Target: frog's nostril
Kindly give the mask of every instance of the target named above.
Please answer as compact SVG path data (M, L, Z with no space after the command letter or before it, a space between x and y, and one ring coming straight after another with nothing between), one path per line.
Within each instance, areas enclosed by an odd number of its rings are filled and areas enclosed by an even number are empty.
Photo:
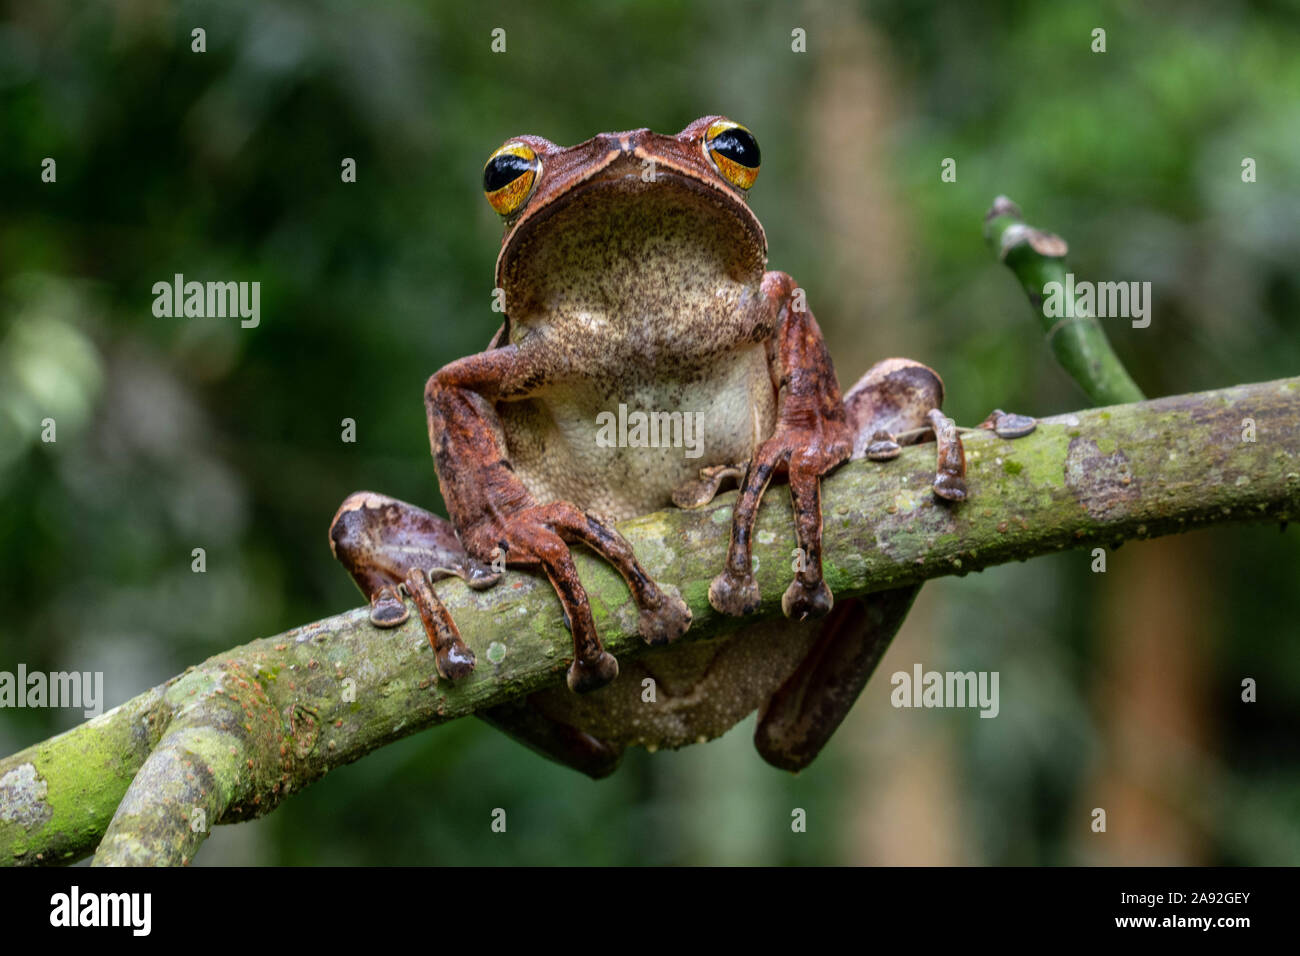
M641 129L615 133L600 134L597 138L607 149L614 150L630 155L640 146L644 145L646 138L650 133L650 129Z

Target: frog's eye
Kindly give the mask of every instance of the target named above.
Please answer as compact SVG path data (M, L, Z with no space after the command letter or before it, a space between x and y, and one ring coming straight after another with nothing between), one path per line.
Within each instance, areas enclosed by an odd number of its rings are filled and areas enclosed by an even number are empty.
M488 160L484 168L483 180L486 197L494 209L503 216L508 216L519 210L532 192L541 170L541 160L530 146L521 142L510 142L496 150Z
M752 186L758 174L761 160L759 148L755 138L746 127L729 120L719 120L709 126L703 140L704 151L722 177L735 187L746 190Z

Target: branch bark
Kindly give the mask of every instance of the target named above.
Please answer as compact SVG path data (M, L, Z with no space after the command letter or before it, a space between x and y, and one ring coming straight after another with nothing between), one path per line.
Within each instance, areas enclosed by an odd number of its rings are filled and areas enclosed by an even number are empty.
M268 813L293 791L401 737L563 681L571 643L548 583L513 572L492 590L475 593L453 578L436 586L480 662L474 675L454 686L436 679L432 653L414 614L403 628L375 630L362 608L233 648L85 724L0 761L0 863L63 863L97 850L96 864L181 864L191 859L211 826ZM1300 510L1300 377L1087 411L1042 420L1035 434L1009 443L982 429L967 434L969 499L954 508L930 494L934 445L909 447L895 462L847 464L824 482L826 578L838 598L1074 548L1107 545L1227 522L1288 520ZM734 492L695 512L658 512L619 525L652 575L680 589L696 618L685 640L696 640L746 626L716 614L707 603L707 584L723 563ZM756 534L755 569L765 599L760 616L778 615L795 542L787 494L777 487L766 497ZM582 553L577 562L600 631L614 654L627 657L643 650L626 586L608 566ZM1255 441L1244 439L1244 420L1253 419Z

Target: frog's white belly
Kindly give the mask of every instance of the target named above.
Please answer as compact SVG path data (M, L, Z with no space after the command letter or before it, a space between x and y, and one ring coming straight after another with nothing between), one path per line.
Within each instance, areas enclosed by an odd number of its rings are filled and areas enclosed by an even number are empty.
M612 521L668 507L673 489L698 477L700 469L708 465L744 463L774 428L776 399L768 371L764 345L747 343L704 369L664 376L651 367L610 387L600 381L550 390L540 397L498 405L506 442L508 459L538 503L563 499Z

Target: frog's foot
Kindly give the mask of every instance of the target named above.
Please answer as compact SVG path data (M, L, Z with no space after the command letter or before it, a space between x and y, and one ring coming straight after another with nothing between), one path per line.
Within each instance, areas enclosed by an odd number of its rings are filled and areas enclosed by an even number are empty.
M820 495L820 481L822 475L849 457L852 445L847 436L831 455L822 457L809 456L806 452L790 464L789 477L799 549L796 575L782 596L782 612L794 621L825 616L833 606L832 594L823 579L821 546L822 532L822 517Z
M1018 414L1005 412L1000 409L994 409L984 421L979 424L978 428L994 431L999 437L1010 440L1026 436L1036 429L1037 421L1033 417Z
M370 614L371 623L380 628L390 628L400 626L409 618L409 609L399 596L399 588L383 585L370 598L371 609Z
M725 568L711 583L708 596L712 607L723 613L736 616L754 612L760 604L759 589L752 572L752 531L761 499L773 476L784 471L788 477L794 512L798 545L796 576L781 600L785 615L798 620L827 614L834 601L822 578L820 477L850 457L852 449L851 436L843 421L815 419L815 424L808 426L781 425L758 449L745 474L733 514L732 531Z
M874 432L870 442L865 449L864 458L875 461L887 461L898 457L901 453L901 446L894 435L888 431L881 429Z
M614 566L626 581L639 611L639 633L649 644L666 644L680 637L690 627L691 613L681 598L663 591L642 569L626 539L595 517L564 501L528 507L505 518L498 528L507 565L541 569L551 582L560 601L573 639L575 656L567 677L569 688L582 694L608 684L619 674L616 659L605 651L595 630L589 600L577 576L568 545L576 541L586 545ZM488 539L471 543L480 547L491 544L491 533L479 532Z
M932 487L938 497L951 501L960 501L966 497L964 449L956 425L939 411L943 397L943 384L937 373L917 361L894 358L875 364L850 391L844 400L848 421L855 434L853 457L883 462L898 457L903 446L933 439L937 445L937 465Z
M418 610L425 630L435 651L438 672L442 677L457 680L468 676L475 668L475 655L464 643L450 614L432 590L429 573L419 567L411 567L408 572L404 583Z
M963 501L967 495L965 479L965 452L955 423L935 407L926 412L938 449L936 474L932 486L935 495L949 501Z
M758 585L752 574L745 571L734 573L729 569L723 571L711 584L708 597L711 605L729 614L738 616L756 611L761 602ZM714 499L724 481L731 479L743 482L746 471L745 464L712 465L701 469L699 479L682 484L672 492L672 500L677 507L687 509L702 507Z
M410 613L400 594L404 592L412 597L435 655L437 671L443 678L458 679L467 676L475 666L474 653L465 645L448 611L432 590L431 582L454 574L478 590L498 581L500 574L469 556L462 546L450 522L417 507L386 496L360 491L343 501L330 527L330 548L369 600L371 623L386 629L404 624Z
M735 572L727 569L714 578L708 590L708 598L711 606L723 613L733 616L740 616L752 613L760 607L761 599L759 587L751 571Z
M885 461L898 457L902 445L935 439L938 447L938 463L932 489L936 495L947 500L960 501L966 497L964 474L965 453L960 434L970 430L957 427L952 420L943 415L936 407L927 411L924 416L928 424L896 435L886 430L878 429L872 432L871 439L856 457L864 457L870 460ZM1031 417L996 409L976 428L992 431L1003 439L1012 440L1031 434L1037 428L1037 420Z
M930 430L938 444L938 467L932 488L936 495L947 500L956 501L964 500L967 493L965 482L965 455L958 428L952 420L943 415L936 406L927 413ZM1031 417L995 409L977 428L995 431L999 437L1010 440L1026 436L1036 430L1037 422Z
M699 478L681 485L672 492L671 498L676 506L683 509L691 509L701 507L709 503L717 494L724 480L730 479L741 480L745 472L745 464L712 465L701 469Z

